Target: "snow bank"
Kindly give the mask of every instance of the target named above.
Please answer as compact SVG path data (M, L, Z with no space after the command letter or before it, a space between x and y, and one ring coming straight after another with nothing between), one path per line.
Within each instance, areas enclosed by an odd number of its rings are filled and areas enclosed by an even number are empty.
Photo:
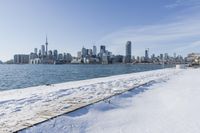
M159 70L144 72L128 74L107 77L103 78L99 78L87 80L70 82L66 83L50 85L51 86L41 86L28 88L17 90L12 90L0 92L0 132L11 132L19 130L33 125L34 124L47 120L51 118L65 113L97 101L128 90L140 85L151 82L162 81L167 79L173 75L175 75L184 70L168 69L162 69L164 70ZM120 126L118 125L103 124L107 122L113 123L114 121L109 119L115 116L120 124L121 118L117 116L122 113L120 113L121 109L113 114L108 113L105 117L101 117L102 112L107 112L111 107L111 109L116 107L102 105L96 104L100 106L101 110L98 109L93 111L86 109L86 114L87 115L82 115L82 111L80 116L81 120L79 121L76 113L73 118L73 113L71 113L72 117L66 116L61 116L58 124L54 123L53 126L57 126L54 131L55 132L60 131L58 127L61 126L68 131L77 131L81 130L94 131L94 129L98 130L99 125L103 127L108 131L111 131L113 126ZM29 130L32 132L41 132L38 130L49 131L53 132L51 128L41 128L41 125L35 128ZM122 102L121 105L118 101L119 106L126 106L127 103ZM128 117L126 121L124 121L123 125L130 120L131 117ZM93 124L93 125L89 122L94 122L94 120L97 120L97 125ZM125 112L124 117L131 113L129 112ZM66 124L64 127L62 124L62 122ZM52 121L50 121L50 125L52 125ZM117 127L115 131L119 131ZM68 124L72 126L73 127L69 127ZM82 117L86 118L87 119L82 119ZM48 127L49 123L45 126ZM84 113L85 109L82 109Z
M66 132L75 133L83 132L92 133L112 133L110 132L117 133L200 133L200 89L199 83L200 75L200 69L188 69L181 72L181 74L172 77L168 80L157 80L157 82L152 82L149 84L141 86L135 89L105 101L99 103L56 118L44 123L21 132L23 133L36 132L45 133L51 131L51 133L55 133L59 132L62 133Z

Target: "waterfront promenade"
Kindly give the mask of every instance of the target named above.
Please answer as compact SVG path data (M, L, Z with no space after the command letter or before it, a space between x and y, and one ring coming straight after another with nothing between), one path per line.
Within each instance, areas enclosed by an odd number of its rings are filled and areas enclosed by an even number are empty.
M146 84L109 99L73 112L68 114L63 115L28 129L19 133L27 133L38 132L45 133L51 131L51 133L56 133L58 132L63 133L68 132L73 133L77 133L81 132L86 133L112 133L110 132L119 133L186 133L200 133L200 114L199 116L200 108L200 90L199 83L200 73L200 69L185 69L177 74L173 76L172 75L167 78Z
M20 130L48 120L55 117L77 109L93 103L97 102L110 97L124 92L139 86L153 81L162 80L166 80L170 77L175 75L183 71L170 68L169 69L157 70L145 72L136 73L120 75L93 79L80 81L76 81L59 84L50 85L34 87L24 89L4 91L0 92L0 106L0 132L12 132Z

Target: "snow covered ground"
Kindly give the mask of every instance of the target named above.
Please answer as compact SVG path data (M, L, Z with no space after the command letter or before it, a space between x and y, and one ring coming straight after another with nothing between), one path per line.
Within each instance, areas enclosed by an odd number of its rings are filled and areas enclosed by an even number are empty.
M0 132L12 132L46 120L53 117L103 99L141 85L147 83L149 83L134 90L93 105L84 108L48 121L23 131L21 132L133 132L167 132L184 131L182 127L189 126L188 130L199 131L200 124L199 121L192 121L194 117L199 115L190 114L195 109L200 112L200 109L197 105L198 98L196 97L200 92L196 83L198 79L199 70L188 70L164 69L137 73L127 74L87 80L71 82L46 86L40 86L16 90L12 90L0 92ZM197 76L191 81L191 75ZM190 104L191 101L194 104Z
M21 132L24 133L35 132L44 133L48 132L55 133L59 132L62 133L66 132L75 133L83 132L90 133L157 133L199 133L200 131L200 69L187 69L178 74L179 75L169 77L169 79L159 79L151 82L145 85L139 87L135 89L101 102L84 108L68 114L60 116L56 118L36 126Z

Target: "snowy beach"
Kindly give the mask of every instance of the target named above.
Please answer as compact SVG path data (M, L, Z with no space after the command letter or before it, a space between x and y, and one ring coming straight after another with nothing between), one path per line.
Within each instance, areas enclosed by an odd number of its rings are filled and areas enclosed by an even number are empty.
M70 82L45 86L41 86L24 89L4 91L0 92L0 132L14 132L41 122L47 121L43 123L22 131L23 132L86 132L129 132L133 131L138 132L165 132L164 129L171 132L180 131L181 127L180 122L187 125L190 121L181 120L185 115L189 115L189 111L194 109L183 106L191 102L188 100L194 100L196 95L198 95L198 87L194 79L198 80L199 69L191 69L183 70L170 68L170 69L157 70L137 73L127 74L87 80ZM100 101L109 97L124 92L125 93L86 107L68 114L62 115L63 114L74 110L78 108L83 107L92 103ZM198 121L194 121L196 126L190 122L193 131L200 131L194 127L198 128ZM188 95L191 95L190 99L186 100ZM57 117L51 120L45 121L53 117ZM172 126L177 127L172 131ZM191 99L193 94L194 92L194 99ZM186 117L185 119L190 120L190 118ZM125 91L130 90L129 93ZM190 78L196 76L196 78ZM177 111L175 110L177 106Z

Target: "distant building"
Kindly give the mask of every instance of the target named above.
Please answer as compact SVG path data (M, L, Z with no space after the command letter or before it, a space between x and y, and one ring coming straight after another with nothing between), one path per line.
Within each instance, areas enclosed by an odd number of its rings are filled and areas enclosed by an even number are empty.
M188 54L188 56L186 57L186 61L191 64L198 64L199 66L200 62L200 53L192 53Z
M70 53L66 53L68 54L64 54L64 62L67 63L71 63L72 59L72 57Z
M93 46L93 55L96 56L97 54L97 50L96 46Z
M82 58L86 57L87 53L87 49L83 47L81 53L82 54Z
M124 62L127 63L131 63L131 43L132 45L131 41L127 41L126 46L126 52L125 50L126 53Z
M108 56L105 52L102 57L102 64L108 64L109 63L108 60Z
M93 55L92 49L88 49L88 55L91 56Z
M144 61L147 62L149 61L149 49L147 49L146 48L145 53Z
M71 63L73 57L72 57L70 53L66 53L62 54L63 53L58 53L58 51L56 49L52 51L53 50L48 50L48 47L49 43L48 45L47 35L46 37L45 44L40 46L39 53L37 48L35 48L33 53L32 51L29 56L29 63L32 64L62 64ZM81 59L82 61L82 53L86 58L90 57L89 55L93 56L92 55L92 50L90 49L85 49L84 46L82 50L80 54L79 52L80 60L78 60L78 63ZM15 62L18 63L22 61L20 60L22 60L20 56L15 56Z
M160 54L160 60L163 60L164 57L163 54Z
M48 53L48 58L49 60L53 60L53 54L52 50L49 50Z
M82 64L81 59L76 58L72 58L72 59L71 63L74 64L81 64L81 62Z
M29 57L30 61L32 59L34 59L38 57L37 54L33 53L30 53Z
M123 56L121 55L115 55L117 56L113 56L112 61L112 63L122 63L123 61Z
M45 52L47 56L48 54L48 44L47 35L46 37L46 42L45 43L46 47L46 51Z
M137 55L136 61L137 63L141 63L141 58L138 56Z
M81 57L81 51L78 51L77 54L77 58L80 59Z
M151 58L154 59L155 58L155 54L152 54Z
M174 53L174 58L176 58L176 53Z
M53 59L56 60L58 59L58 52L59 51L55 50L53 52Z
M17 54L15 55L14 56L14 64L28 64L29 62L29 55L21 54Z
M33 58L35 59L31 59L29 62L29 64L41 64L41 59L39 58Z
M59 53L61 54L58 54L58 60L63 60L63 54Z
M38 52L38 49L36 48L35 47L34 52L37 56Z
M40 59L42 57L42 53L40 49L39 51L38 56Z
M169 57L168 53L166 53L165 52L164 57L165 60L169 59Z
M41 54L43 58L45 55L45 45L41 45Z
M106 52L106 48L105 45L101 45L100 48L100 53L102 53L102 54Z

